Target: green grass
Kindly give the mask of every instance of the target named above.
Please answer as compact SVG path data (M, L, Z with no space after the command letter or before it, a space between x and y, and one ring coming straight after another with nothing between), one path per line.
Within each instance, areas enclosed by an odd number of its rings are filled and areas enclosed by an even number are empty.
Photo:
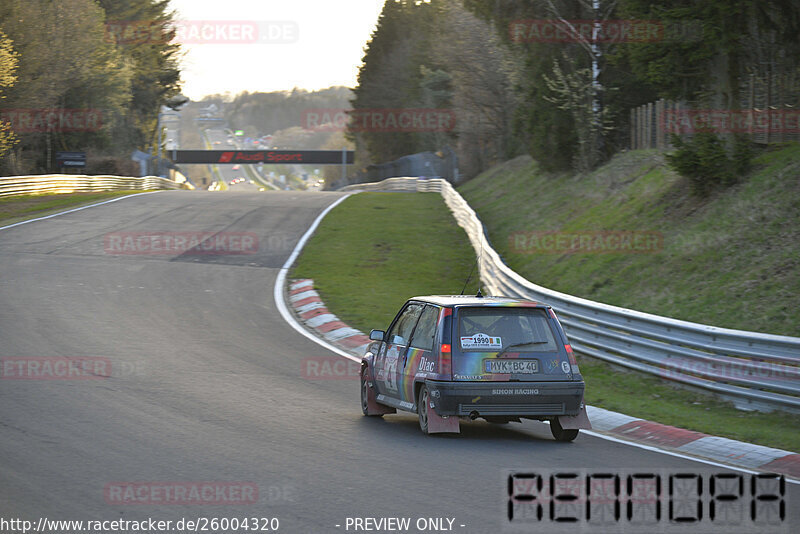
M292 272L292 278L311 278L329 308L347 324L366 332L373 328L385 329L407 298L420 295L460 293L475 262L475 257L464 231L455 224L449 211L438 193L363 193L350 197L327 215L303 251ZM474 274L467 292L477 291L477 282Z
M347 323L365 332L372 328L385 329L401 305L409 297L422 294L459 293L475 259L465 233L456 225L438 194L363 193L348 198L325 218L294 267L292 278L312 278L328 308ZM527 228L537 218L539 206L547 206L546 228L553 229L569 225L580 230L589 220L606 219L606 228L646 218L655 224L665 209L657 205L664 198L682 198L677 188L681 180L662 168L658 153L638 151L593 176L597 188L581 182L586 178L558 177L528 185L536 166L528 160L513 161L482 183L474 181L464 187L473 205L480 204L479 215L489 226L495 247L500 249L509 232ZM705 394L681 388L657 377L624 371L585 357L578 357L587 384L586 399L592 405L696 431L800 452L800 416L781 413L744 412ZM592 268L585 276L597 281L600 270L613 269L617 259L610 255L596 255L600 258L543 258L567 269ZM621 287L638 279L634 271L601 273L612 287ZM682 210L685 214L709 209L685 197L665 210ZM503 189L519 186L529 195L506 195ZM793 157L776 166L775 173L785 172L793 163ZM553 286L534 272L526 276L546 286ZM581 205L582 196L600 199L591 206ZM611 214L608 206L619 207L626 215ZM476 291L474 274L466 293ZM638 254L631 258L648 260L652 255ZM736 203L735 199L717 199L712 202ZM564 193L578 183L577 194ZM636 178L638 183L615 185ZM691 246L705 250L702 242ZM690 214L683 217L695 225ZM778 152L773 157L785 158ZM676 226L675 231L688 231Z
M800 415L777 412L767 413L742 411L705 393L685 389L656 377L620 370L600 361L578 355L580 368L586 382L585 400L588 404L623 413L628 415L717 436L793 451L800 451Z
M481 175L458 189L486 224L493 246L511 268L535 283L559 291L610 304L714 326L795 336L800 335L800 306L796 306L800 288L800 182L796 179L800 170L800 145L792 144L758 156L755 172L738 184L703 201L688 196L688 183L665 166L663 155L655 151L635 151L619 155L607 165L586 176L557 176L541 173L531 159L520 158ZM663 247L651 253L541 253L514 246L514 233L544 231L587 232L598 230L656 232L663 236Z
M531 158L519 158L491 170L459 188L486 226L493 245L510 267L534 283L566 293L614 305L715 326L797 336L800 314L796 299L800 291L800 186L797 179L800 162L800 144L780 146L759 156L753 173L728 190L720 191L703 201L689 196L687 181L666 167L662 154L656 151L635 151L622 154L597 171L583 176L545 174ZM636 372L625 372L584 356L580 363L587 382L587 401L591 404L672 425L754 443L800 451L800 415L743 412L704 393L680 388L666 381ZM597 230L659 232L663 237L663 247L651 253L541 253L515 246L514 233L544 231L589 232Z
M114 191L112 192L76 193L62 194L52 194L22 195L0 198L0 223L4 225L11 224L25 220L51 214L56 212L121 196L139 193L144 191Z

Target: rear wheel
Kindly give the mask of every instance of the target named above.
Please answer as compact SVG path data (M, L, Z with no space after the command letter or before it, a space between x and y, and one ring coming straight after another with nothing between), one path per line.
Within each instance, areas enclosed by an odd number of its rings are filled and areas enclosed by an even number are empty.
M550 426L551 432L555 440L562 442L569 442L573 441L577 437L579 433L579 429L565 429L562 427L558 418L556 418L550 421Z
M418 400L417 404L420 428L424 434L429 434L428 429L429 401L429 397L427 388L424 384L420 389L418 395Z
M368 371L366 365L362 369L360 377L361 403L362 411L363 415L368 416L376 416L380 417L383 414L369 414L369 390L368 377L367 375Z

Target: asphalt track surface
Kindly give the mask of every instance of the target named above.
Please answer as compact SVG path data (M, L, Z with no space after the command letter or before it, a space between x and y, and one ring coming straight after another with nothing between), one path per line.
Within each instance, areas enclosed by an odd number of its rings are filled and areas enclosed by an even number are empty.
M258 191L261 185L256 182L255 184L250 184L250 176L245 170L243 165L239 165L239 170L234 170L234 165L226 164L218 164L218 168L221 176L224 180L226 185L231 191L242 192L251 192ZM236 147L227 144L228 135L222 130L209 129L205 131L211 144L211 150L236 150ZM229 183L233 180L240 177L245 179L245 181L234 184Z
M250 184L251 176L245 169L247 165L239 165L239 170L234 170L235 165L227 164L219 164L217 167L229 190L238 192L242 192L246 191L250 192L257 191L266 187L266 190L273 190L276 188L263 185L254 179L254 184ZM228 136L224 130L211 129L207 129L206 134L212 145L212 150L239 150L238 145L231 145L227 144ZM233 184L229 183L236 178L245 178L245 181ZM253 172L257 174L256 165L251 165ZM274 166L266 165L265 169L274 169ZM216 142L220 144L213 144Z
M454 518L455 532L482 533L502 531L506 525L506 470L583 469L698 472L710 466L585 435L570 444L553 442L547 425L536 422L498 426L482 422L463 424L461 436L424 437L412 413L367 419L360 414L358 380L311 380L302 375L303 358L340 358L297 333L276 311L272 289L279 269L316 216L341 194L305 192L221 193L174 191L143 195L0 231L0 358L100 357L111 361L111 378L76 380L0 380L0 518L100 520L152 518L175 521L183 517L278 517L281 533L345 532L347 517L411 517L413 526L417 518ZM259 253L248 255L114 255L106 252L105 234L138 231L254 232L259 237ZM103 489L120 482L201 482L251 482L258 487L257 503L243 505L127 504L106 501ZM701 532L696 529L664 531L664 520L655 527L611 528L545 523L527 532ZM800 521L798 485L786 485L787 521L761 532L790 532ZM708 532L732 532L736 529L715 527Z

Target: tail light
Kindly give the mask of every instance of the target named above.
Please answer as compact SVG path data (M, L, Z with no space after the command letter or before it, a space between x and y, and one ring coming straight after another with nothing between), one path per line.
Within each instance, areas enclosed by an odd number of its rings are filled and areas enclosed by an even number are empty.
M580 374L579 367L576 358L570 344L564 346L567 353L568 359L571 366L572 375L576 375Z
M452 369L451 360L452 362L451 353L451 344L442 344L440 348L439 367L439 373L447 376L451 375Z

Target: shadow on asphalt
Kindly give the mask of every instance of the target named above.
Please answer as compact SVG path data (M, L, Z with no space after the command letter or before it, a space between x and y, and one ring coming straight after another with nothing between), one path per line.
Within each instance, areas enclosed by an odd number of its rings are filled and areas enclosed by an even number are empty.
M426 436L421 433L417 418L410 414L399 416L394 414L381 417L361 417L358 426L366 431L377 433L376 439L405 439L418 437L423 443L441 441L450 444L461 442L466 443L495 443L499 444L520 443L535 443L545 445L550 444L554 447L568 447L572 444L556 442L551 436L549 428L546 424L537 422L511 423L504 425L498 425L479 420L468 422L462 422L460 426L461 434L437 434Z

